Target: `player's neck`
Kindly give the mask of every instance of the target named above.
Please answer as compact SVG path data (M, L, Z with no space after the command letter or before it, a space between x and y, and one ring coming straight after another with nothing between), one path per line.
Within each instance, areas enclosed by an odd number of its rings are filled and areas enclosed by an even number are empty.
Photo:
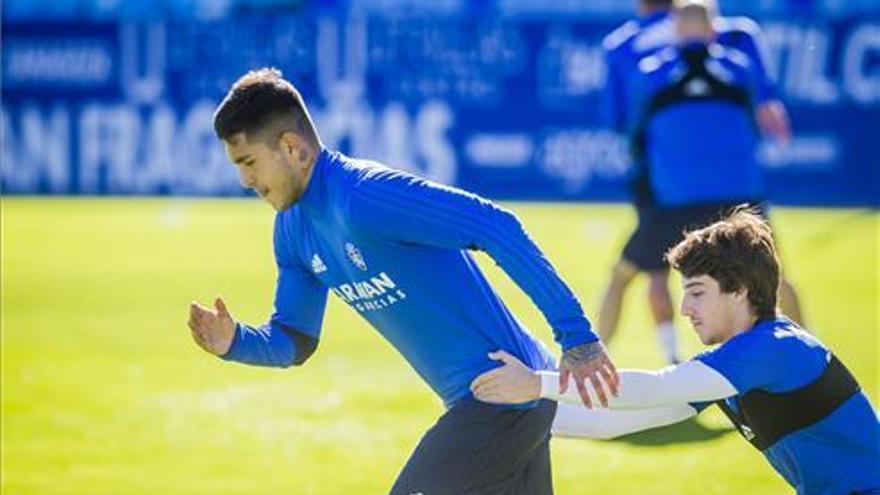
M746 311L742 312L739 312L734 316L732 328L733 328L730 337L731 338L739 334L752 329L758 323L758 318L750 311Z
M659 13L666 12L670 10L668 7L662 6L652 6L644 5L640 7L639 13L641 17L647 17L652 16Z

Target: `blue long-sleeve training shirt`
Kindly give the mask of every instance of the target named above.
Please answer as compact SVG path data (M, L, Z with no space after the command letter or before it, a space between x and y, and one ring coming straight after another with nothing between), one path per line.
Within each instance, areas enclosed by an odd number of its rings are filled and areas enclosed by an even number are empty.
M675 42L675 28L668 10L660 12L628 21L607 35L602 42L605 56L606 70L606 79L601 100L600 114L604 123L620 133L629 133L634 129L636 114L633 101L633 85L638 75L638 61Z
M678 47L669 47L641 60L639 67L641 76L635 92L642 114L636 139L650 168L650 185L656 203L663 207L679 207L712 202L757 201L763 197L763 177L756 153L759 136L753 119L753 105L759 74L749 58L739 51L714 43L708 45L695 43Z
M644 58L655 54L660 50L678 43L674 20L669 11L661 11L626 22L606 36L603 41L607 73L600 110L605 124L622 133L632 133L638 123L639 110L635 101L633 83L639 79L638 63ZM761 28L751 19L744 17L718 17L712 22L716 33L716 43L743 53L750 61L757 75L757 85L754 97L757 104L778 97L775 80L771 74L769 51Z
M830 414L816 423L783 436L762 453L769 462L800 495L834 495L856 493L877 493L880 489L880 419L863 391L859 391ZM817 379L828 365L830 351L813 336L799 329L787 318L762 321L749 330L735 336L714 350L707 351L695 357L721 374L736 388L738 395L725 400L730 408L738 410L738 397L754 390L782 393L801 388ZM707 405L699 404L698 409Z
M533 369L553 369L556 364L546 348L527 331L496 294L467 250L484 250L530 296L546 318L563 350L597 339L579 303L512 213L475 195L370 162L323 150L319 155L306 192L297 204L275 216L274 248L279 272L275 297L275 311L268 324L258 329L240 325L232 347L225 358L254 364L285 366L294 362L300 350L288 335L307 335L316 340L320 334L328 289L357 311L399 351L448 406L470 395L469 384L477 375L498 366L486 354L497 349L507 349Z

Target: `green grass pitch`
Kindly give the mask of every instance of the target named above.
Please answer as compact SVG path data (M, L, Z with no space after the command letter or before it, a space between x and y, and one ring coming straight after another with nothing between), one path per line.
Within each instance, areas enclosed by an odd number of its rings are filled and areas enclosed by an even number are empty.
M2 488L3 494L105 494L380 494L387 490L419 438L441 412L441 405L400 356L351 310L331 296L320 348L304 367L284 370L255 368L223 362L202 352L192 343L186 326L188 302L224 295L235 317L258 324L270 312L274 277L271 249L272 211L255 200L97 199L6 198L2 201ZM694 421L609 442L554 439L553 456L556 493L673 494L775 494L789 492L779 477L726 423L721 414L711 409ZM800 290L808 322L851 368L876 403L878 396L878 243L878 213L852 210L778 209L773 214L787 272ZM590 316L595 315L602 286L635 217L626 206L510 204L581 299ZM611 350L621 367L660 367L641 280L628 294L619 335ZM537 335L552 345L549 329L529 301L490 261L480 259L509 305ZM684 345L690 355L700 348L690 328L680 323Z

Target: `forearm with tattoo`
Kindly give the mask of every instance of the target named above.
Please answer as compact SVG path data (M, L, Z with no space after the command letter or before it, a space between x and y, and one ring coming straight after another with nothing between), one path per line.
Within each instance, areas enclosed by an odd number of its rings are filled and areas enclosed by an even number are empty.
M604 347L599 340L593 342L582 344L571 348L563 353L563 360L574 363L585 363L591 361L604 352Z

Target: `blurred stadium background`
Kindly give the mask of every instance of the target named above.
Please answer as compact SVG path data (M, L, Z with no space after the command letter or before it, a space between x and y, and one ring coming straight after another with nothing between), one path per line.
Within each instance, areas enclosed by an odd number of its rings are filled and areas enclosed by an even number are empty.
M424 430L436 419L442 407L399 356L343 304L331 302L320 349L305 368L283 371L248 368L214 360L192 345L185 324L188 301L223 294L238 317L257 323L268 314L274 277L270 245L271 212L242 190L211 130L211 112L232 81L249 68L276 65L303 90L326 145L508 201L594 315L605 279L635 219L625 202L626 141L602 127L595 109L604 77L600 39L634 11L635 1L441 0L422 1L158 0L6 0L2 7L2 205L2 343L1 491L8 494L384 493ZM880 344L880 214L880 4L875 0L721 0L723 15L750 15L766 32L772 65L793 121L795 137L786 147L766 143L760 149L787 271L801 290L808 324L848 363L877 404ZM692 422L611 442L554 441L555 480L558 493L784 493L785 485L713 410ZM621 367L659 367L646 306L638 289L629 297L613 354ZM505 298L546 343L553 339L527 298L490 263L484 264ZM685 331L688 352L698 350L698 341Z

